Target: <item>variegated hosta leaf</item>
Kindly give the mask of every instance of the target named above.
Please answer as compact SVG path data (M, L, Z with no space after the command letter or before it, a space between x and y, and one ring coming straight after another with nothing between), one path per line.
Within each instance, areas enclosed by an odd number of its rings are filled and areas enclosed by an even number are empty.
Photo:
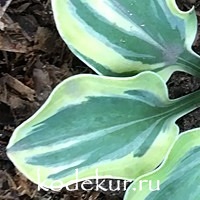
M99 74L114 76L129 76L145 70L151 70L160 74L164 79L168 79L172 72L178 70L182 70L200 76L200 60L198 55L190 49L195 37L197 29L197 21L194 8L187 12L183 12L179 10L174 0L83 0L52 0L52 7L57 28L61 36L75 54Z
M198 200L200 197L200 128L186 132L180 136L173 146L163 164L156 170L152 173L150 173L139 178L134 183L130 185L128 190L126 193L124 200L160 200L164 199L169 200Z
M97 167L99 176L131 179L150 171L156 167L162 160L168 149L177 136L178 129L174 122L180 116L197 107L200 100L200 95L197 93L175 101L170 101L167 96L167 89L165 84L161 78L156 74L151 72L144 72L134 77L128 78L114 78L91 75L81 75L70 78L61 83L53 92L47 101L37 113L17 128L12 136L8 146L8 155L18 169L34 182L38 181L38 172L41 182L45 181L44 185L49 186L53 181L58 180L66 184L67 182L75 179L75 170L79 169L79 178L95 177Z

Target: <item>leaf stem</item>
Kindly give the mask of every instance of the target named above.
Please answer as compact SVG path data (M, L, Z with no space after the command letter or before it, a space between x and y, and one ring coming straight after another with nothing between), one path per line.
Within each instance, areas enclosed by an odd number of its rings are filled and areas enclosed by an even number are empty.
M178 57L177 64L183 66L183 68L184 68L186 72L190 73L195 76L200 77L200 56L197 54L192 50L187 50L187 49Z
M200 107L200 90L199 90L192 93L182 97L172 100L172 109L174 110L173 113L176 113L172 116L176 116L174 117L179 118L188 113Z

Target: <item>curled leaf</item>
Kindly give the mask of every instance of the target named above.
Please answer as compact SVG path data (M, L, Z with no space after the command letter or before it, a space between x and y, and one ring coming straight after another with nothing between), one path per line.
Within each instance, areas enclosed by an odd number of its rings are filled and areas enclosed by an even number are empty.
M54 16L58 31L63 39L75 55L76 55L95 71L99 74L111 76L129 76L134 75L142 71L151 70L160 74L166 81L172 73L177 70L185 71L200 77L199 56L192 51L191 47L197 31L197 21L194 8L187 12L183 12L178 9L175 0L100 0L102 1L90 0L86 1L80 0L52 0L52 5Z

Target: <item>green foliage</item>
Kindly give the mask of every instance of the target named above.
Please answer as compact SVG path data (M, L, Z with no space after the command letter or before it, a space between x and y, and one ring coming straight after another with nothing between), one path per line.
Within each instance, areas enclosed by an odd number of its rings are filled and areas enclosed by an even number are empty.
M200 129L194 129L180 135L178 139L172 147L162 165L155 171L143 176L137 178L134 183L130 185L125 197L124 200L156 200L167 199L181 200L185 199L190 200L198 200L200 196L200 188L199 190L200 177ZM149 189L149 183L152 180L152 188ZM159 179L159 187L157 188L156 184ZM151 191L150 189L155 189L156 186L157 191Z
M197 27L197 21L195 13L193 9L187 12L183 12L179 10L174 0L117 0L103 1L89 0L85 1L77 0L52 0L52 5L54 16L58 31L63 39L75 55L76 55L95 71L99 74L111 76L132 76L139 72L149 70L159 73L166 81L172 73L177 70L185 71L200 77L199 56L192 51L191 47L196 35Z
M64 184L75 179L75 170L79 169L79 177L86 179L95 176L95 169L98 168L99 172L99 176L107 177L112 176L117 178L132 179L152 170L161 162L171 144L176 138L179 132L175 122L181 116L197 107L200 100L199 92L176 100L169 100L167 96L167 89L165 84L159 76L152 72L144 72L132 78L112 78L93 75L81 75L70 78L58 85L44 105L39 110L35 115L25 122L15 130L8 146L8 156L17 167L19 169L34 182L37 182L37 170L40 169L47 188L52 181L59 180Z
M183 199L196 200L199 196L199 190L192 187L199 182L199 159L200 129L191 130L179 137L179 129L175 123L177 119L200 106L200 90L194 93L175 100L170 100L165 82L175 70L185 71L200 76L199 57L190 49L196 33L197 23L193 9L185 13L179 10L174 0L100 0L89 0L85 1L77 0L52 0L52 6L57 27L62 37L74 53L99 74L109 76L85 75L78 75L65 80L56 87L45 103L32 117L16 128L9 142L7 149L7 155L19 170L32 181L45 187L51 187L53 182L54 187L66 186L75 182L77 169L79 181L96 177L96 168L100 178L136 179L127 192L124 200L163 199ZM131 190L144 178L148 180L154 180L159 179L162 187L160 191L155 193L148 190L146 185L143 191ZM111 76L129 76L136 75L128 78L108 77ZM161 166L156 171L155 169L165 159ZM192 182L192 186L188 185Z

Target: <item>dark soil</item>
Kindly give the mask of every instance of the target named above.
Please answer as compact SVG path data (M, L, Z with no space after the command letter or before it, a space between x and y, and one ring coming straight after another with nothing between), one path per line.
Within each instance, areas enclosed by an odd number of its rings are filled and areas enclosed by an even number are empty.
M16 169L6 156L5 149L14 129L20 124L34 113L42 104L56 85L64 79L75 74L86 73L94 73L73 55L67 48L57 33L52 15L50 0L13 0L0 21L0 199L27 200L31 199L52 200L60 199L71 200L92 200L101 199L118 200L123 198L123 192L98 192L94 191L86 192L81 190L73 192L63 191L59 193L41 191L37 191L37 186L30 182L21 174ZM184 73L175 72L168 82L169 90L169 94L171 98L176 98L200 89L200 80ZM200 127L200 108L178 120L177 123L182 131L196 127ZM179 7L183 10L188 10L194 4L199 21L200 21L200 1L196 0L177 0ZM200 55L200 30L192 48ZM0 5L4 6L6 0L0 0Z

